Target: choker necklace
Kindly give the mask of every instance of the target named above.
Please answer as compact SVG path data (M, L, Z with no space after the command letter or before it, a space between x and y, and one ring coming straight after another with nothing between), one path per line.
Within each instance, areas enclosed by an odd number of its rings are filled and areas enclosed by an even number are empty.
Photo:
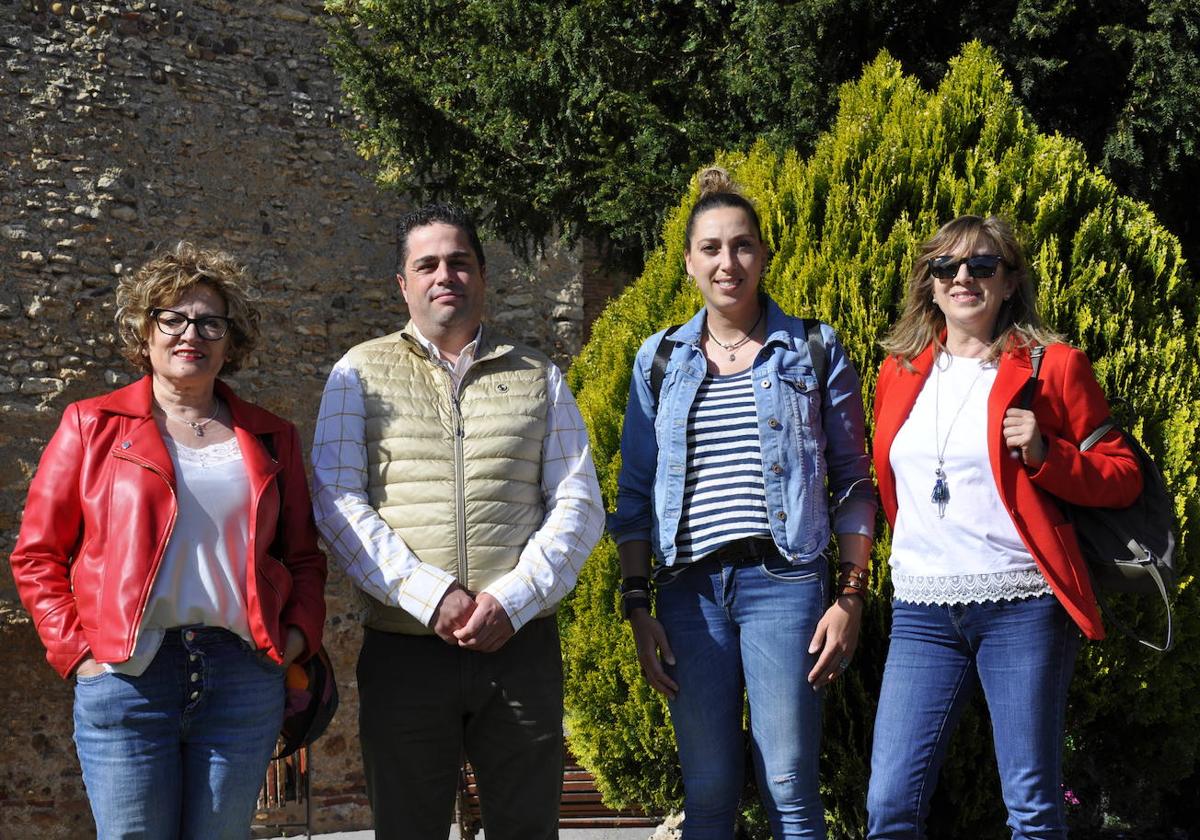
M723 342L714 335L708 327L706 322L705 330L710 338L720 347L729 352L729 361L736 361L736 351L748 342L762 319L765 308L760 306L758 317L750 329L741 339L733 343L729 344Z
M946 475L943 468L945 453L953 427L966 405L971 392L984 372L985 364L981 361L979 371L971 382L956 412L951 420L944 441L941 437L939 428L940 410L940 381L942 368L937 360L935 360L936 371L935 394L935 450L937 457L937 466L935 470L935 482L931 495L931 502L937 505L939 518L944 518L946 508L950 499L950 493Z
M219 398L214 398L214 408L213 412L206 420L200 421L194 421L173 415L169 412L160 404L155 401L155 405L169 418L189 426L197 437L202 437L205 435L204 428L216 418L220 410L221 404Z

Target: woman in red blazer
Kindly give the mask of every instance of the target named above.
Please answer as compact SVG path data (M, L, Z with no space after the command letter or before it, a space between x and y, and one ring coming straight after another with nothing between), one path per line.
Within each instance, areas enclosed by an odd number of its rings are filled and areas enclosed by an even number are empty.
M124 389L69 405L33 479L11 563L22 601L31 614L52 666L65 677L75 675L75 740L99 837L191 837L244 839L283 718L285 667L314 653L321 644L326 566L319 548L297 433L293 425L237 397L216 375L236 370L258 338L258 314L248 305L245 271L227 255L182 244L119 283L117 319L126 357L148 375Z
M1115 507L1130 504L1141 491L1141 475L1134 456L1115 431L1085 453L1077 447L1110 413L1085 354L1063 343L1039 319L1024 256L1009 225L995 217L962 216L943 226L923 247L910 275L905 310L883 344L889 355L881 367L875 398L874 460L884 509L893 531L890 565L895 592L890 646L876 721L868 802L869 838L920 838L948 741L970 696L981 687L989 707L1004 799L1014 838L1063 838L1066 834L1061 782L1061 752L1067 691L1082 634L1099 640L1103 629L1077 541L1057 502ZM1045 350L1031 411L1020 408L1020 395L1031 377L1030 348L1041 345Z

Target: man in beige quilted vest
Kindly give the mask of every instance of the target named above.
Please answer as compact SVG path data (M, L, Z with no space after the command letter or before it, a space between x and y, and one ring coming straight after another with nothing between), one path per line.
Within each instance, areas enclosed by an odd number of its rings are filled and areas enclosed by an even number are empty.
M460 759L464 751L476 769L487 840L543 840L556 837L562 774L562 673L555 607L574 585L581 566L600 535L604 513L586 432L576 403L557 367L540 352L507 339L483 322L486 279L485 255L470 217L454 206L431 205L405 216L399 223L397 280L412 319L402 330L353 347L332 369L324 391L313 449L315 515L332 555L363 596L365 632L358 667L360 737L369 798L379 840L444 840L449 834Z

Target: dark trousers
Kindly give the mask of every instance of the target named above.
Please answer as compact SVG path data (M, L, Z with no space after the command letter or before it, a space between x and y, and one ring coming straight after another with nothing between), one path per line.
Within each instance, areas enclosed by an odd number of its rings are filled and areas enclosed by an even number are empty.
M449 834L460 760L465 751L476 771L485 833L489 840L550 840L557 837L562 778L562 666L556 618L550 617L529 622L496 653L480 653L453 647L437 637L388 633L366 629L357 669L361 749L377 840L445 840Z

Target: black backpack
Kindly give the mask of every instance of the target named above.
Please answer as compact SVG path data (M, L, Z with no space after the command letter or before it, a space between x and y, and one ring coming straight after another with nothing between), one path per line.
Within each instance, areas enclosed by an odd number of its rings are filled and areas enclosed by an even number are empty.
M827 395L827 357L823 339L820 332L820 322L813 319L804 319L805 332L812 365L824 399ZM673 325L667 329L657 345L650 373L650 386L656 408L669 359L674 347L667 339L683 325Z
M1173 499L1154 461L1134 437L1120 428L1110 416L1079 444L1080 451L1087 451L1112 430L1116 429L1137 458L1143 477L1143 491L1130 506L1123 508L1089 507L1060 502L1065 515L1074 526L1078 542L1089 569L1099 604L1106 618L1122 632L1146 646L1163 653L1174 647L1172 612L1168 590L1175 588L1177 577L1173 555L1176 543ZM1158 594L1165 606L1167 619L1165 643L1160 646L1139 637L1114 616L1102 597L1104 593ZM1029 409L1036 389L1044 347L1036 346L1031 349L1032 374L1023 392L1020 407Z

